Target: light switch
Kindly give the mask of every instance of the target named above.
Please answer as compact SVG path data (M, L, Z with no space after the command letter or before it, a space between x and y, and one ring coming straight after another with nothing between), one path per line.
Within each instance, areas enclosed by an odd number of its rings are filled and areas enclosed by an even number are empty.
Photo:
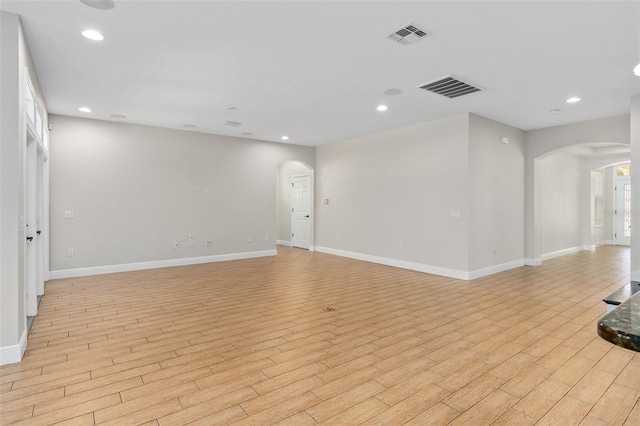
M451 218L454 219L461 219L461 212L459 211L451 211Z
M74 217L74 211L65 211L65 219L73 219Z

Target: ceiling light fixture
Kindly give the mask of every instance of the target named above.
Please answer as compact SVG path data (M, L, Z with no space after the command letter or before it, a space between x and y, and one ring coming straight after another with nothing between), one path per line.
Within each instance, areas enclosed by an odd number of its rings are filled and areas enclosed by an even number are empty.
M104 40L104 36L96 30L91 30L90 29L82 31L82 35L86 38L95 41L100 41Z
M384 111L388 110L388 107L385 105L380 105L375 109L378 111Z
M384 90L383 93L390 96L397 95L403 92L401 91L403 90L395 88L391 88L391 89Z
M639 64L635 66L633 71L636 76L640 76L640 62Z
M581 98L577 97L571 97L566 100L566 103L576 103L581 101Z
M289 140L289 137L285 135L284 134L281 138L281 140Z
M86 5L95 9L102 10L109 10L114 8L115 7L115 3L111 0L80 0L82 3Z
M81 107L77 109L80 111L86 113L90 113L91 111L91 109L87 107Z

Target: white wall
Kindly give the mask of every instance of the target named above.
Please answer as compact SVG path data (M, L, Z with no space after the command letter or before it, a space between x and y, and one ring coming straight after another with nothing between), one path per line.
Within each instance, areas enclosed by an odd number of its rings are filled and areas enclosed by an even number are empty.
M320 252L327 249L396 260L455 271L468 271L468 202L467 198L468 158L468 113L317 148L316 187L316 206L323 206L318 209L316 243ZM449 213L454 210L463 212L461 219L452 219ZM323 198L329 198L327 206L320 203Z
M525 136L523 131L470 113L469 166L469 196L471 212L469 242L469 270L473 271L484 268L524 260L524 140ZM501 143L501 136L508 137L508 144Z
M299 175L310 175L311 171L306 165L296 161L288 161L280 165L278 172L278 195L277 218L278 228L277 230L278 240L284 244L291 243L291 182L292 176Z
M583 214L582 195L582 186L583 178L581 160L564 153L556 153L541 159L541 228L542 232L541 245L543 258L552 253L582 246L582 220Z
M0 10L0 123L0 269L0 364L15 362L19 361L26 346L26 324L24 272L24 245L26 236L23 231L24 200L23 193L24 163L26 143L24 137L25 133L24 106L25 67L28 68L30 78L44 112L46 122L46 109L39 83L18 16Z
M276 249L276 183L278 166L286 160L299 160L314 166L314 148L135 125L53 115L49 118L53 126L50 142L51 162L51 270L73 275L73 270L110 266L238 254L262 253ZM65 211L74 211L75 219L65 219ZM190 234L194 235L194 248L188 246ZM207 238L214 242L209 248L203 244ZM75 252L73 257L66 256L70 247ZM179 249L173 248L173 241L179 242Z

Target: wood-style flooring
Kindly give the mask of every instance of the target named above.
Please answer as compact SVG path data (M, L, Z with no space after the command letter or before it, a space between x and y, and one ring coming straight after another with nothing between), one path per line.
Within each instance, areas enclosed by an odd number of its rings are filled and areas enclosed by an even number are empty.
M543 262L542 266L520 268L467 282L281 246L274 257L49 281L22 363L0 367L0 424L60 425L215 425L219 424L346 425L640 425L640 353L613 346L597 336L596 322L606 311L602 298L629 282L629 248L601 247L595 252L580 252Z

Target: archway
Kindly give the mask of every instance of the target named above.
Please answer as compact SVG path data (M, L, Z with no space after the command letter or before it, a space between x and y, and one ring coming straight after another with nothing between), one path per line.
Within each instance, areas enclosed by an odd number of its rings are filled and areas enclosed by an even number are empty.
M295 160L291 160L281 163L277 168L276 233L276 244L286 246L296 246L309 249L310 251L314 251L315 231L315 205L314 201L315 195L314 187L315 189L314 169L304 162ZM305 245L296 244L292 236L292 210L293 206L292 199L292 183L294 178L308 176L309 187L308 200L308 243Z

